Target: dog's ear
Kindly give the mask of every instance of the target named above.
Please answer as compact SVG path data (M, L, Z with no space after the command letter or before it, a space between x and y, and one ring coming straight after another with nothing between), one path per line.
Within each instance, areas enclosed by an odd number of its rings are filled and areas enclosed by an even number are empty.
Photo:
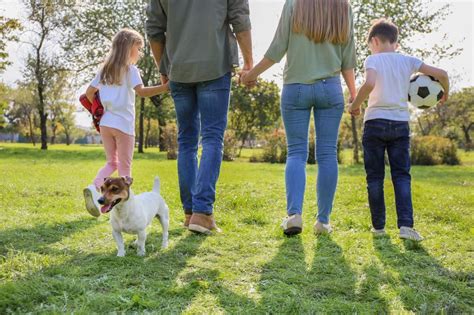
M122 178L125 184L129 186L131 186L133 182L133 178L128 176L122 176Z

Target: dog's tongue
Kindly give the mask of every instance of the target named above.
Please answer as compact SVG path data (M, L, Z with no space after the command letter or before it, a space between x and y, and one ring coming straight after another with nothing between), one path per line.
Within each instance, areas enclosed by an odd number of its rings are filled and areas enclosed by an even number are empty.
M109 204L110 205L105 205L101 207L101 212L103 213L107 213L110 209L111 205Z

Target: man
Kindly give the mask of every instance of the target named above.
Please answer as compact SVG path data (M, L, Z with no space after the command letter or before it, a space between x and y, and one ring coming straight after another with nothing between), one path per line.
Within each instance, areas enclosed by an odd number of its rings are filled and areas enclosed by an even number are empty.
M242 52L244 63L241 74L251 69L253 64L248 0L173 0L150 0L147 10L146 32L150 40L151 49L157 65L161 65L162 83L170 82L170 90L175 104L178 126L178 171L181 199L185 215L185 226L193 232L209 234L212 230L219 231L213 216L213 206L215 199L215 187L219 176L230 95L231 73L234 67L238 65L238 43ZM200 134L202 145L202 157L198 168L197 153Z

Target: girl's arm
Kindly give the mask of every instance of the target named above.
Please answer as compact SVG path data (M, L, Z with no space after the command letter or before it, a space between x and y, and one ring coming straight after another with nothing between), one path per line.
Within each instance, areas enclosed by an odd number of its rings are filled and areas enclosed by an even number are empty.
M142 84L137 85L134 89L137 95L144 98L145 97L149 97L164 93L168 91L169 89L169 83L168 83L157 86L144 87Z
M90 101L88 102L93 103L95 94L98 90L97 88L90 86L89 86L86 91L86 98Z
M356 116L360 114L360 109L361 105L369 96L375 86L376 78L376 71L370 68L366 70L366 78L364 83L360 88L355 99L349 108L349 112L353 115Z
M342 75L347 86L349 90L350 96L350 102L352 102L355 100L357 92L355 82L355 75L353 67L352 69L348 69L342 70Z
M419 69L419 72L423 73L423 74L432 76L433 77L439 81L442 86L444 90L444 94L443 97L440 102L443 104L448 98L450 86L449 82L449 78L447 72L444 70L431 66L427 65L423 63Z
M259 75L268 69L275 64L275 62L265 57L257 64L257 65L248 72L243 74L241 81L244 85L251 85L255 83Z

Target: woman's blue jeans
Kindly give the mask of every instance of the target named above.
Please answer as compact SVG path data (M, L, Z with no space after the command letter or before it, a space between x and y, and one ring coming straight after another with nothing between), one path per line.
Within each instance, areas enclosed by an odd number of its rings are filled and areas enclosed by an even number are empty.
M282 116L286 132L288 152L285 175L287 202L287 215L302 214L304 196L306 180L306 167L308 156L308 132L311 112L315 113L314 118L316 137L316 157L318 165L317 187L318 221L329 224L329 217L331 212L338 179L337 144L339 126L344 109L344 100L340 78L337 76L318 81L312 84L287 84L283 86L281 105Z

